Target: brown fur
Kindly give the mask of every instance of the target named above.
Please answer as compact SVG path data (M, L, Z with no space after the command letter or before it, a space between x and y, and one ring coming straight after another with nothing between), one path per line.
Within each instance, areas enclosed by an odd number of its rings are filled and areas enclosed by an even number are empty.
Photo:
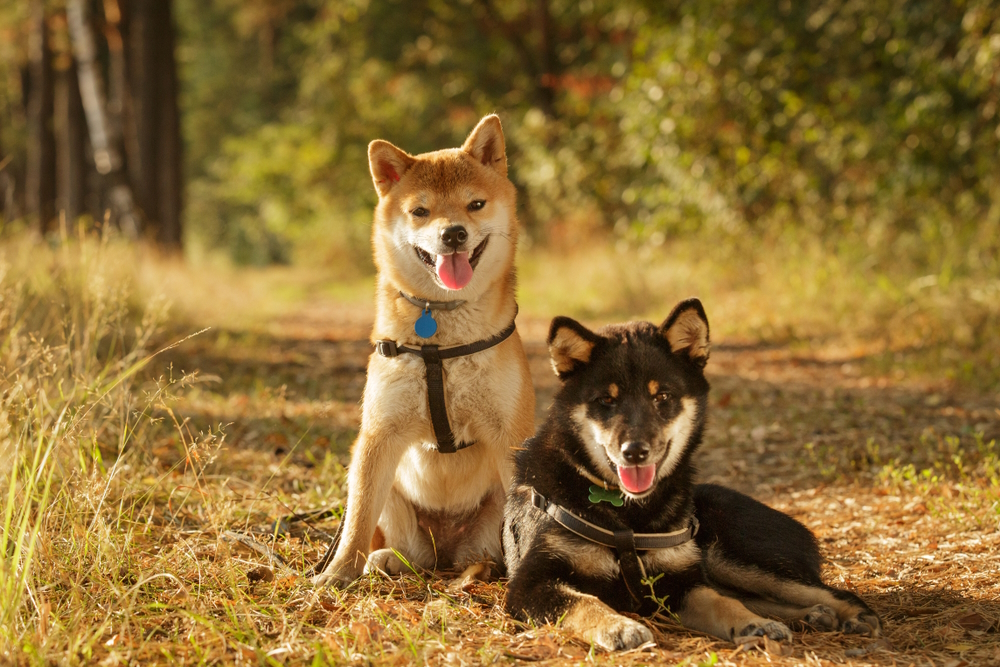
M330 565L313 581L343 586L358 577L366 565L394 573L403 566L390 550L397 549L413 564L433 568L441 553L456 565L500 557L499 534L503 502L512 474L510 451L533 432L534 396L527 361L517 332L492 349L444 362L445 398L450 422L457 441L478 443L451 455L436 452L430 419L423 361L413 354L388 359L375 354L370 357L360 433L353 449L348 478L348 502L341 542ZM478 124L462 147L413 156L384 141L373 141L368 149L372 176L379 199L374 215L373 248L377 268L376 311L372 340L388 339L413 348L432 343L445 348L487 339L505 328L516 315L514 258L518 232L515 188L508 179L503 135L498 117L489 115ZM447 254L440 241L440 230L459 223L469 231L468 251L488 239L470 283L460 290L448 290L417 256L414 245L431 254ZM412 328L421 311L398 292L433 301L467 301L453 311L434 311L439 330L429 339L419 339ZM384 547L368 555L376 528L384 537ZM460 523L462 530L442 531L449 520ZM472 200L485 200L482 210L469 210ZM412 213L419 206L429 213L421 218ZM441 534L435 533L427 518L431 517Z

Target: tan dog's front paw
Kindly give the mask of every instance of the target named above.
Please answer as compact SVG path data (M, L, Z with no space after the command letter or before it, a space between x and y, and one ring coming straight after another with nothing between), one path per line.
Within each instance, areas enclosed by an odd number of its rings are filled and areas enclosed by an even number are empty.
M393 549L387 548L383 548L373 552L368 556L364 571L367 574L376 571L389 576L395 576L409 569L405 563L397 556Z
M586 639L609 651L630 650L653 640L653 636L650 630L643 624L628 618L616 614L609 615L606 621L592 631Z
M363 573L352 568L344 566L338 567L332 563L325 571L314 576L311 581L316 587L327 586L339 589L345 589L356 580Z

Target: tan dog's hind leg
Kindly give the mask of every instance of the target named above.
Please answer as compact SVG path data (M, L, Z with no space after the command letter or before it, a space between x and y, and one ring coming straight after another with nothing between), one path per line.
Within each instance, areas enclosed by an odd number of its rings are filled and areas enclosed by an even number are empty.
M385 537L384 542L388 547L375 550L368 557L365 571L377 570L385 574L396 575L409 569L405 563L396 555L396 551L405 558L411 566L430 569L436 566L436 557L433 546L429 543L419 525L413 505L393 486L379 520L379 526Z
M502 564L502 549L500 543L501 534L498 527L502 525L505 499L506 495L503 489L497 488L486 500L483 506L475 524L463 541L461 549L456 552L455 557L456 564L463 568L475 563L491 561L497 564Z
M724 596L707 586L699 586L686 595L679 615L682 623L686 626L715 636L733 641L740 637L753 635L766 636L775 640L789 640L792 636L790 629L781 622L763 618L753 613L737 599Z
M607 605L594 596L581 593L566 586L561 586L561 593L575 599L564 615L561 624L563 628L579 636L584 640L610 651L625 650L635 648L653 640L652 632L643 624L618 614Z
M359 435L348 473L348 496L341 540L336 553L326 570L313 578L313 584L321 585L347 586L362 574L379 517L388 498L393 484L396 470L407 443L406 435L397 433L389 437L376 437L363 431Z

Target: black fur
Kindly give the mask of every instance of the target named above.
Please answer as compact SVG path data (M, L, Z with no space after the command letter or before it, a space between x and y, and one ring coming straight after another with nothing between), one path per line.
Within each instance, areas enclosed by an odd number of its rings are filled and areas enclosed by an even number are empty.
M707 358L708 326L700 301L682 302L660 327L645 322L605 327L594 334L568 317L554 320L548 341L571 340L552 355L561 355L563 384L543 425L516 456L515 480L507 501L503 538L509 581L505 608L516 617L555 622L567 614L580 599L578 593L594 595L617 612L653 613L664 599L673 611L684 609L688 594L706 585L742 601L786 603L744 581L731 572L760 573L770 582L802 584L822 602L824 592L857 605L853 626L878 631L877 617L855 595L826 586L820 576L821 556L814 536L801 523L738 492L715 485L696 485L692 459L703 437L709 386L702 369ZM646 599L637 604L618 575L613 552L574 535L531 504L531 488L576 515L608 530L628 528L637 533L664 533L684 528L695 515L701 525L689 563L680 559L646 575L654 579ZM623 507L588 501L593 477L615 485L621 460L616 448L622 443L643 441L647 445L658 475L649 490L628 494ZM702 346L672 350L667 333L685 311L694 311L703 323ZM788 629L779 623L748 625L744 633L768 634L782 640ZM665 435L677 420L690 420L686 439L678 443ZM597 428L613 443L601 450L588 430ZM624 648L639 640L612 639L609 648ZM832 624L849 629L843 617ZM580 358L564 359L568 349Z

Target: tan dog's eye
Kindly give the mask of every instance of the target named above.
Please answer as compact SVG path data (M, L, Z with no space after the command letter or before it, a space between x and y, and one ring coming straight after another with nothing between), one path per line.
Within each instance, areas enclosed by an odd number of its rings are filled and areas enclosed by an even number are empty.
M661 403L670 399L671 395L668 391L660 391L655 394L653 398L655 404Z
M485 207L487 201L483 200L474 200L468 204L467 209L469 211L476 211L480 210Z
M430 214L427 208L421 207L417 207L410 212L415 217L426 217Z

